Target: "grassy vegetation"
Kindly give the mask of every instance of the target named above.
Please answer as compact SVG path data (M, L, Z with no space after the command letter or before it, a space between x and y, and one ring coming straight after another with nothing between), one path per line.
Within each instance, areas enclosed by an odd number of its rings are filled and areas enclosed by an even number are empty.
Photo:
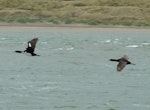
M10 22L28 23L32 23L45 22L51 24L70 24L77 23L93 25L97 25L101 24L108 25L115 25L136 26L150 26L150 4L149 0L0 0L0 22L5 22L12 23Z

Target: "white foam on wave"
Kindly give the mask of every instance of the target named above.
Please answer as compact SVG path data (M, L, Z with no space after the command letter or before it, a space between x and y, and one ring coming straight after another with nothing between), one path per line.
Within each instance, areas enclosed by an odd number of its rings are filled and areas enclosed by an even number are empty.
M119 39L117 38L113 40L109 39L102 41L100 42L104 43L108 43L112 42L115 43L119 43Z
M108 43L112 41L111 40L109 39L104 42Z
M69 51L74 49L74 47L67 47L65 48L61 47L56 49L57 50L61 50L59 51L65 50Z
M69 47L71 48L66 48L66 50L73 50L75 48L73 47Z
M150 105L146 105L138 104L133 104L133 106L139 107L143 107L150 108Z
M63 50L63 48L58 48L58 50Z
M112 40L108 39L104 41L100 41L103 43L110 43L111 41Z
M137 45L129 45L125 47L136 48L140 46Z
M6 40L8 38L1 38L1 40Z
M42 87L37 90L38 91L46 91L53 90L59 88L56 86L54 87Z
M146 42L144 43L141 44L143 45L150 45L150 43Z

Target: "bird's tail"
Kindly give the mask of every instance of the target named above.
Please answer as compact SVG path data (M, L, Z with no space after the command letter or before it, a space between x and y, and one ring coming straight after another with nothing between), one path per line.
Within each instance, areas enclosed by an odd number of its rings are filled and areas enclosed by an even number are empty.
M18 53L22 53L24 51L22 51L17 50L17 51L14 52Z

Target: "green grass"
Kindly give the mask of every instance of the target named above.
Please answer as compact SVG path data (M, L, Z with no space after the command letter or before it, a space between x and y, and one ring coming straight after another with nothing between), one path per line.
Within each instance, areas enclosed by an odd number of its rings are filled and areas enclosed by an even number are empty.
M107 25L115 25L136 26L150 26L150 4L149 0L0 0L0 22L5 22L12 23L10 22L27 23L33 23L44 22L56 24L67 24L78 23L92 25L98 25L102 24Z

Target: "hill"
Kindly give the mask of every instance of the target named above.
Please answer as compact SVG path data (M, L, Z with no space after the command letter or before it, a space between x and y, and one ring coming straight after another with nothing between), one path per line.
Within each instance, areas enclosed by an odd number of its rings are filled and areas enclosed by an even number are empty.
M0 0L0 22L5 22L10 23L14 22L25 23L34 23L41 22L39 23L58 24L74 24L79 23L83 24L96 25L102 24L107 25L115 25L136 26L150 26L150 4L149 0Z

